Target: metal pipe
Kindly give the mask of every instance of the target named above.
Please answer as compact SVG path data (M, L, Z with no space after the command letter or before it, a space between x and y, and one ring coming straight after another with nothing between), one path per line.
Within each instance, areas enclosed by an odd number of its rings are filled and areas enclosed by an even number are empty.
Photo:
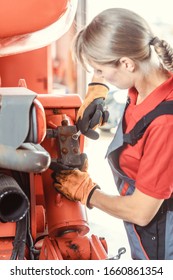
M0 145L0 167L5 169L9 169L24 172L32 172L39 173L44 171L49 167L50 163L50 156L48 152L40 145L38 144L34 144L26 143L22 145L17 149L17 150L13 148L8 146Z

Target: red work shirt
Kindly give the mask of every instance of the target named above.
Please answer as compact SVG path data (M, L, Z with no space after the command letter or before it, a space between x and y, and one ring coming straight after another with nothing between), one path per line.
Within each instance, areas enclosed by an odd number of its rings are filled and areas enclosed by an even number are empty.
M135 187L147 195L160 199L166 199L170 197L173 192L173 115L162 115L153 120L146 130L142 138L134 146L126 145L120 154L119 163L120 167L128 176L136 181ZM173 100L173 76L158 87L149 95L146 98L140 105L136 105L137 95L137 91L133 88L129 90L130 104L129 104L125 113L125 125L124 132L127 133L132 129L138 120L157 106L161 102L165 100Z

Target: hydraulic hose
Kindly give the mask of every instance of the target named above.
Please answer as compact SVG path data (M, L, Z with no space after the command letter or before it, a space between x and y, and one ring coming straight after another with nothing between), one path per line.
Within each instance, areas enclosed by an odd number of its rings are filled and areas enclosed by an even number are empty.
M0 174L0 221L3 222L16 222L20 220L27 214L29 207L29 201L27 197L20 187L14 179L13 177L2 174Z

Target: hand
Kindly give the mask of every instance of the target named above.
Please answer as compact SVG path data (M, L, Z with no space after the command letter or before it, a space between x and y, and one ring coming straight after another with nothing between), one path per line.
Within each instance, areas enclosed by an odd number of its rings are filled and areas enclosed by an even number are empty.
M79 201L89 207L89 201L93 193L96 188L100 188L95 184L97 183L93 183L88 173L87 174L88 165L88 161L86 153L82 153L81 156L81 162L80 171L79 169L75 169L63 164L60 160L51 163L50 168L54 170L52 174L52 178L54 179L54 187L61 193L69 199L72 200Z
M94 191L100 187L95 183L92 180L87 172L83 172L78 169L73 169L75 170L64 170L57 174L55 179L54 186L57 190L69 199L75 201L79 201L83 204L90 208L89 203L91 197Z
M55 174L60 173L62 172L60 171L67 170L73 170L78 168L80 170L84 172L87 172L88 168L88 159L87 154L83 153L81 153L80 156L80 162L81 162L80 166L77 166L77 168L74 168L74 166L69 166L64 164L61 159L53 160L52 159L50 166L48 167L54 171L54 173L52 173L52 175L53 177L55 172Z
M90 83L88 88L88 92L84 101L78 112L77 117L77 121L76 125L78 129L82 132L81 133L90 138L95 140L99 138L99 134L94 130L99 126L101 126L108 121L109 113L105 108L105 104L104 100L109 90L109 89L105 84L96 82L92 82L94 83Z

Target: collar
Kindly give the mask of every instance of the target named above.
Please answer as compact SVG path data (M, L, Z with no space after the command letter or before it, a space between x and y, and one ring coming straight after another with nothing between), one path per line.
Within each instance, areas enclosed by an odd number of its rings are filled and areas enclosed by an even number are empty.
M171 77L163 83L160 85L154 90L145 98L143 102L138 105L134 105L136 104L137 94L138 94L136 89L134 88L129 89L129 92L128 92L130 99L130 104L134 106L133 110L132 115L135 120L138 120L143 116L149 112L153 109L163 101L168 99L173 99L173 74L171 74ZM171 95L170 98L169 97L169 95Z

